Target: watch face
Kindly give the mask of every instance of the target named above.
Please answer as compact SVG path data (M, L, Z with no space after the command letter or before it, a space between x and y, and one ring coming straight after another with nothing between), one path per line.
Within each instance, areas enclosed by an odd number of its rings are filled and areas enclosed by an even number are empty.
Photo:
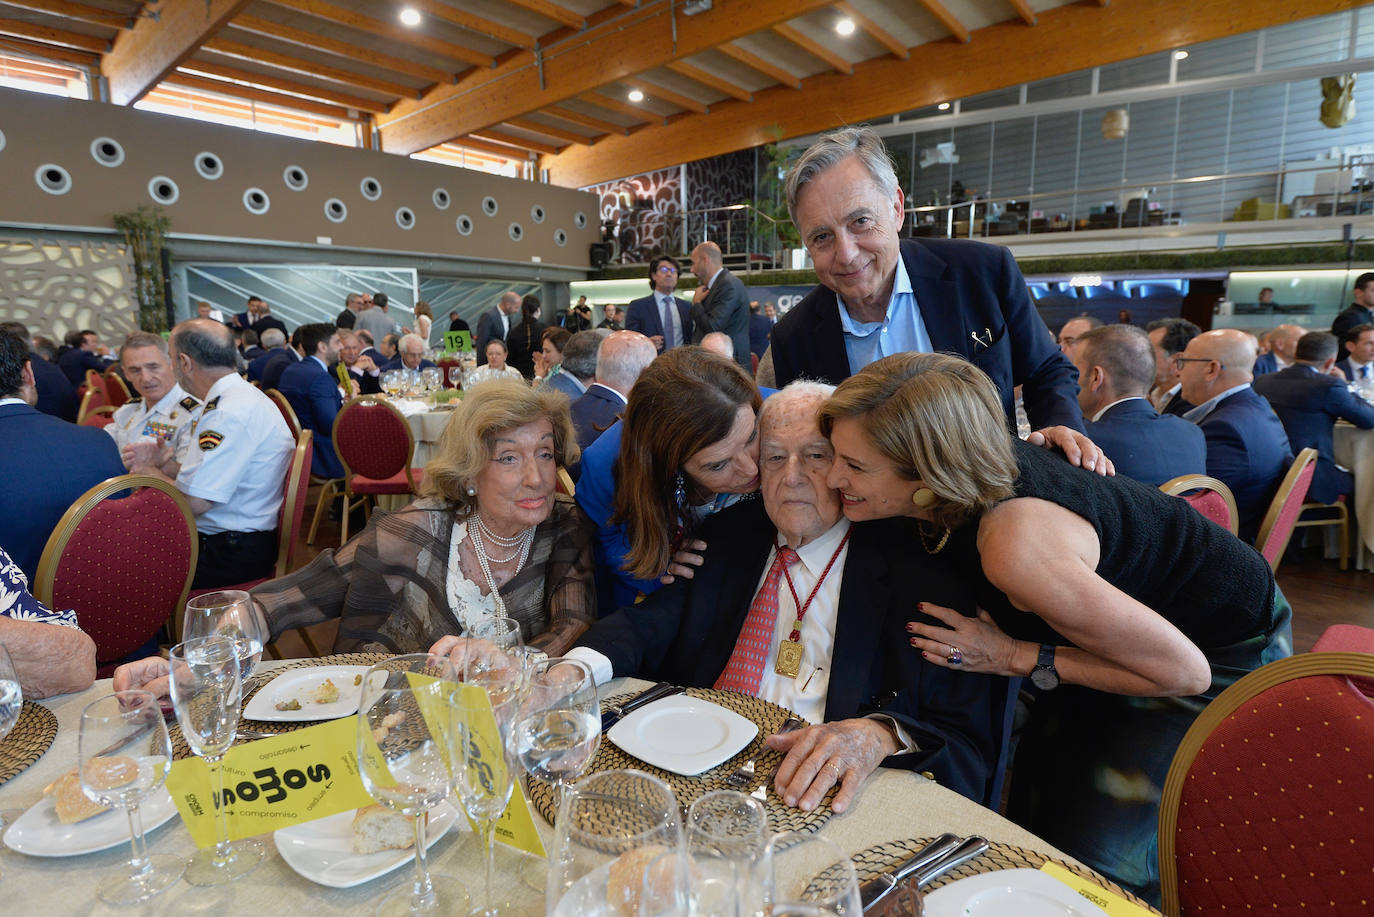
M1058 687L1060 680L1057 674L1053 669L1036 667L1032 672L1030 676L1033 685L1042 690L1052 690Z

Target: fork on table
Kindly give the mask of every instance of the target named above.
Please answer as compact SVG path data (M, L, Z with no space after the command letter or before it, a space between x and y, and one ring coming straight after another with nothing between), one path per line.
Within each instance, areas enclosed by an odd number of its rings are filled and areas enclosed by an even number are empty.
M725 778L725 783L732 788L738 789L746 786L754 780L758 762L769 750L765 745L761 745L758 751L746 762ZM789 717L778 730L776 734L781 734L793 731L805 725L804 721L796 717Z

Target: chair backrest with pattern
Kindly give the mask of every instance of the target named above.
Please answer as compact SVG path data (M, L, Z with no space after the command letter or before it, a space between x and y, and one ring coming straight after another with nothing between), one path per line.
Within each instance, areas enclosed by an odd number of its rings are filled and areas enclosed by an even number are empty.
M285 420L292 435L299 441L303 428L297 416L288 399L278 390L270 387L263 392L273 400Z
M1163 913L1224 917L1272 902L1284 913L1364 914L1374 899L1374 872L1369 865L1369 851L1374 845L1374 783L1370 749L1374 747L1374 702L1353 687L1351 678L1374 676L1374 656L1355 653L1306 653L1266 665L1227 688L1200 714L1179 745L1164 786L1160 808L1159 851Z
M82 397L78 412L77 421L79 425L104 426L112 421L113 408L107 403L103 387L88 387L85 393Z
M1177 477L1159 486L1165 494L1181 497L1205 517L1230 531L1233 535L1238 533L1239 515L1234 496L1227 485L1217 479L1203 475L1191 474Z
M75 609L81 626L96 642L98 663L116 660L145 644L169 617L179 614L185 603L197 560L198 544L194 515L182 494L171 484L151 476L125 475L106 480L85 493L62 517L46 544L35 575L34 594L51 608ZM115 495L132 490L120 499Z
M413 487L414 483L410 475L410 465L414 451L413 435L405 416L388 402L369 396L363 396L346 402L336 417L333 429L333 442L348 479L357 474L370 479L386 479L405 472Z
M1289 541L1299 516L1314 474L1317 451L1311 447L1299 452L1277 491L1260 527L1255 543L1256 547L1270 564L1272 570L1276 570Z
M86 391L97 390L101 393L101 397L106 400L101 403L108 403L108 397L103 376L94 370L88 369L85 374L84 381Z
M292 460L287 469L284 497L279 515L279 551L274 575L279 578L292 570L294 563L297 544L300 538L307 499L313 450L313 431L305 430L300 434Z
M128 402L132 396L124 380L112 366L104 372L103 377L106 396L111 407L117 408Z

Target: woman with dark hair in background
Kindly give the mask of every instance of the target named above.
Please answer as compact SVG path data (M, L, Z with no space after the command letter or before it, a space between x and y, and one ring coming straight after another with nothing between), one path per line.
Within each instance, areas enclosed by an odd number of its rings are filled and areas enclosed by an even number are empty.
M506 338L507 350L507 364L517 369L528 380L534 377L533 354L542 348L545 325L539 318L542 308L540 300L532 295L525 295L521 302L522 322L511 328Z

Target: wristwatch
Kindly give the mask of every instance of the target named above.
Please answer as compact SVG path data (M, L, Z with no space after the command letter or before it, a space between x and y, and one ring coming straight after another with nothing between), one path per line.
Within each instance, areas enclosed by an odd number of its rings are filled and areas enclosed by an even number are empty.
M1060 677L1054 665L1055 646L1047 644L1041 644L1036 664L1030 675L1030 680L1035 687L1043 691L1052 691L1060 685Z

